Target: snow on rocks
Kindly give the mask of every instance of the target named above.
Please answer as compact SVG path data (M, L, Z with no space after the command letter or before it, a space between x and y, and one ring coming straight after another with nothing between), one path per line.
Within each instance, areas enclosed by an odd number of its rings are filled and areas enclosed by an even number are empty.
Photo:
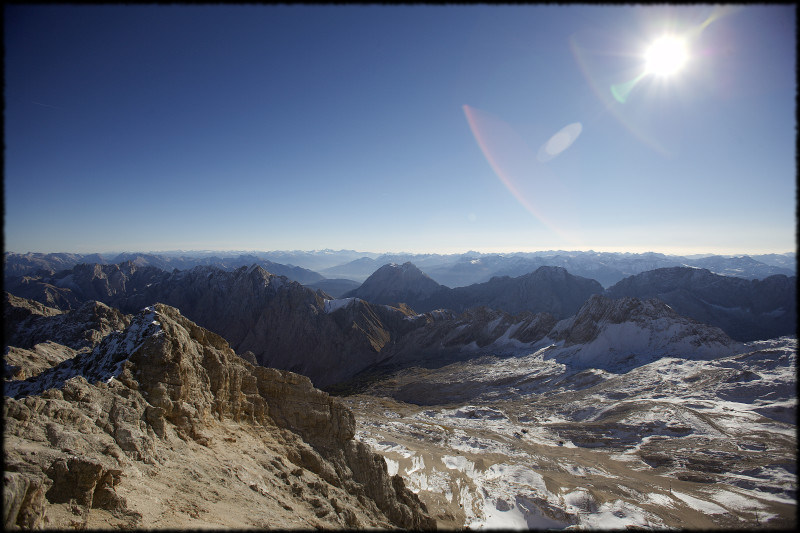
M5 388L5 395L17 398L40 394L45 390L62 387L66 381L81 375L89 382L109 382L121 372L124 361L142 347L146 339L159 334L161 330L156 311L150 307L146 307L134 318L129 327L124 330L111 333L91 353L83 353L35 376L26 380L7 382Z
M347 307L352 303L359 299L351 296L351 298L335 299L324 299L324 313L331 313L339 309Z

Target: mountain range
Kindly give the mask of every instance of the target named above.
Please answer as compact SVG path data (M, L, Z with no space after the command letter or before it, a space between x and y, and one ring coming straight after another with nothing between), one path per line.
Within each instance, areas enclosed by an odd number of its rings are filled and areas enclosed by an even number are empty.
M774 275L761 280L751 280L715 274L707 270L694 267L661 268L631 276L604 290L596 281L572 275L561 267L539 267L536 271L514 278L493 278L488 282L452 289L439 285L411 263L391 264L381 267L358 288L345 294L346 297L358 297L372 303L394 305L403 302L420 311L444 308L459 311L480 305L513 313L522 311L547 312L558 318L565 318L575 313L588 298L595 294L603 294L612 298L634 297L643 299L656 298L670 305L679 313L700 322L719 327L734 339L742 341L772 338L796 333L797 312L796 295L796 276Z
M354 281L360 283L385 264L412 262L439 283L452 288L488 281L493 277L516 277L533 271L542 266L560 266L572 274L596 280L606 288L626 277L649 270L677 266L693 266L707 269L715 273L750 279L760 279L777 274L796 275L795 253L740 256L703 255L699 256L680 256L655 253L625 253L565 251L521 252L507 254L490 254L475 252L460 254L416 254L402 253L382 254L349 250L320 250L316 251L229 252L209 251L188 251L140 253L125 252L112 254L30 253L25 254L6 252L4 256L4 278L33 274L40 270L56 272L83 263L114 264L132 260L138 266L155 266L164 270L184 270L200 266L216 266L227 271L257 263L268 271L305 284L313 284L329 279ZM333 283L323 288L336 297L356 287Z
M574 275L596 280L604 287L608 287L626 277L657 268L680 266L691 266L708 269L715 273L751 279L759 279L777 274L796 275L795 253L732 257L715 255L699 257L689 257L651 253L634 254L630 253L556 251L543 252L500 254L483 254L476 252L448 255L424 254L386 254L376 257L364 256L345 264L320 270L326 277L347 278L362 282L384 264L412 262L439 283L452 288L485 282L494 277L516 277L533 271L542 266L555 266L564 268Z
M364 291L355 296L337 300L254 265L231 272L203 265L187 271L168 272L127 262L117 265L80 265L51 276L25 276L7 288L11 293L54 307L76 309L86 301L98 301L130 314L158 302L179 308L186 317L226 338L238 354L251 353L257 363L308 375L316 386L329 387L374 368L397 368L411 364L440 365L467 358L490 345L502 352L526 349L547 335L556 322L575 314L591 296L604 292L597 282L571 275L559 267L544 267L519 278L496 278L483 284L451 289L439 285L411 264L385 266L363 285ZM670 303L680 315L720 328L735 340L748 340L766 331L773 337L795 332L796 303L786 295L794 293L796 277L775 276L762 281L746 281L687 267L649 274L662 281L654 298L672 288L694 307L672 298ZM628 286L638 286L635 279L610 290L607 294L620 299ZM693 315L698 301L706 302L701 310L714 309L697 318ZM731 310L723 306L742 301L759 303ZM639 299L652 297L644 294L631 294ZM666 275L672 271L686 275Z
M541 267L533 272L514 278L506 276L493 278L487 282L451 289L437 283L410 262L402 265L389 264L382 267L374 273L358 288L347 293L342 297L356 297L378 304L395 304L402 301L419 312L443 308L460 312L476 306L484 306L512 313L525 311L550 313L560 319L572 314L593 294L601 293L603 289L596 281L569 274L565 269L558 267Z

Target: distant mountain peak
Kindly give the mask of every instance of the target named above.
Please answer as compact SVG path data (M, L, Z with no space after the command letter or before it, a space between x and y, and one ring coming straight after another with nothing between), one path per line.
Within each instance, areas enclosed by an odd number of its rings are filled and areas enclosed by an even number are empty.
M443 287L428 276L411 262L406 262L402 264L390 263L382 266L366 279L360 287L345 294L344 297L357 297L373 303L386 304L409 303L413 308L413 303L428 297L437 292L441 291Z

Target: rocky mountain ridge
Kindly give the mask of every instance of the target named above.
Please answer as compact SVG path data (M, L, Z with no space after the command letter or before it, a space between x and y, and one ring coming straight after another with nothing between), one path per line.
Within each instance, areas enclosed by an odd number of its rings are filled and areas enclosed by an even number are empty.
M131 317L115 309L95 301L86 302L71 313L47 307L39 303L5 293L4 314L4 374L19 379L23 379L59 362L73 357L79 353L90 351L111 332L123 329L129 325Z
M553 358L574 368L593 368L618 372L627 371L667 356L691 359L709 359L729 356L742 351L745 345L731 339L721 329L703 324L678 314L671 307L656 299L642 300L634 298L611 299L600 295L593 295L575 315L556 324L542 343L553 343L545 358Z
M374 304L395 305L402 302L417 310L422 311L433 310L424 303L433 296L448 289L436 282L409 261L401 265L394 263L389 263L379 268L357 288L344 294L342 298L356 297Z
M679 313L701 322L714 325L724 330L732 338L742 341L775 338L785 335L796 335L797 313L797 276L774 275L761 280L751 280L715 274L705 269L682 267L673 267L653 270L629 277L608 288L604 294L612 298L630 297L641 298L657 298L669 305Z
M353 440L355 424L352 413L326 394L313 388L308 378L293 373L252 365L236 355L222 338L184 318L176 309L159 304L139 312L125 330L109 334L91 353L84 353L26 380L6 383L4 412L6 452L4 521L7 527L152 527L161 524L192 526L225 523L224 507L234 524L279 527L379 527L428 528L436 526L415 495L406 489L401 478L388 476L385 463L364 444ZM160 487L169 479L173 489L165 493ZM176 508L163 501L166 496L181 504Z

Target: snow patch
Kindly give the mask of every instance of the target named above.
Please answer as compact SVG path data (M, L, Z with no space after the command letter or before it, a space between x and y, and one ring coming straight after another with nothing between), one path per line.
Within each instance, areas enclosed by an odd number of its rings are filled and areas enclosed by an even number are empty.
M324 300L324 313L331 313L339 309L344 308L355 302L358 298L353 297L349 298Z

